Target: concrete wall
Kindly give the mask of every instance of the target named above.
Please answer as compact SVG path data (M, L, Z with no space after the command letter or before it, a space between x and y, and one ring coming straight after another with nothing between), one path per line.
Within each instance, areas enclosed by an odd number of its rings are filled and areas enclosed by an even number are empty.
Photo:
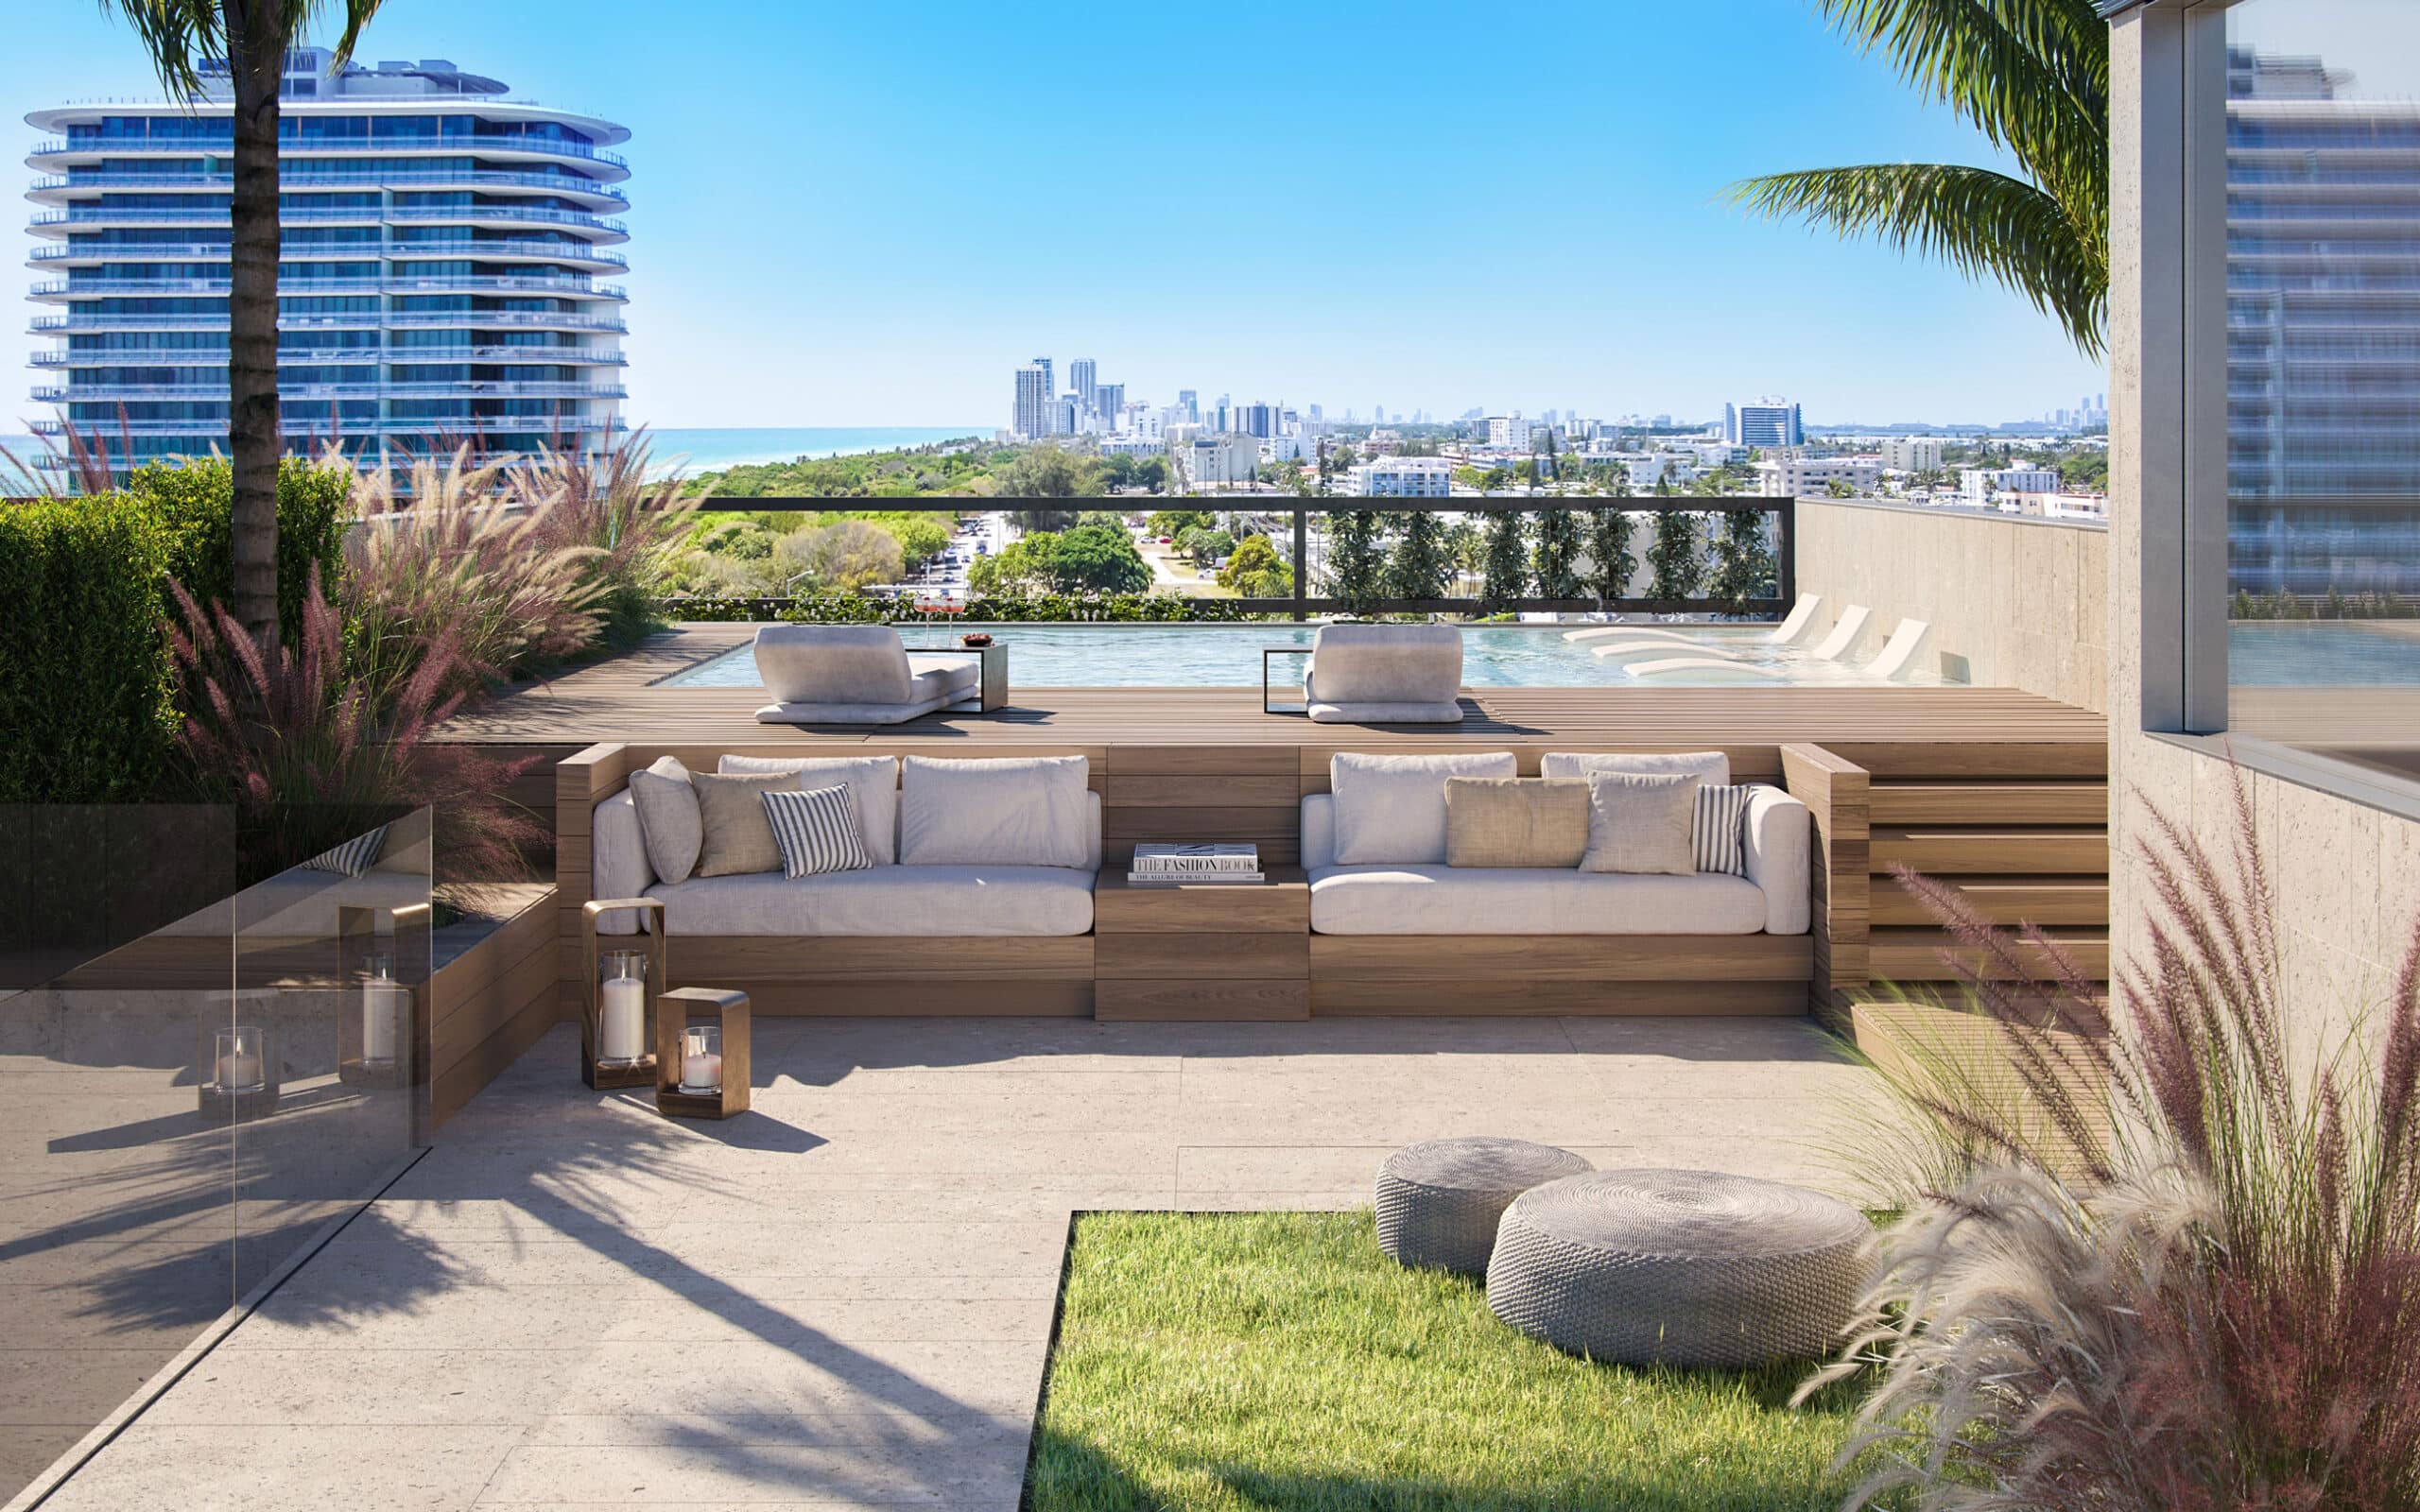
M1876 616L1866 644L1870 650L1903 617L1926 620L1933 628L1924 665L1979 685L2015 687L2096 711L2107 710L2108 531L2099 524L1996 514L1804 498L1796 504L1798 591L1824 597L1818 625L1829 625L1848 604L1867 605Z
M2173 101L2144 102L2176 63L2148 28L2180 24L2170 7L2123 12L2112 26L2111 441L2108 612L2113 963L2118 970L2147 964L2148 928L2156 907L2138 851L2163 813L2213 845L2225 846L2236 832L2236 784L2246 785L2275 895L2274 911L2294 1030L2307 1046L2342 1028L2357 1008L2384 1001L2420 917L2420 823L2352 799L2230 762L2223 742L2183 742L2145 730L2145 649L2173 659L2184 629L2173 598L2182 515L2173 290L2162 284L2164 256L2143 250L2170 243L2154 178L2174 169Z

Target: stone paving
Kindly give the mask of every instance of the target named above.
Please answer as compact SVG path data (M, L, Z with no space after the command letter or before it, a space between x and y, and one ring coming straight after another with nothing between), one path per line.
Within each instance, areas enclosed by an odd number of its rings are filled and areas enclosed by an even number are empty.
M1690 1165L1826 1185L1820 1142L1841 1105L1870 1089L1805 1020L1498 1019L1155 1025L1020 1020L759 1021L752 1113L721 1125L665 1121L638 1095L587 1092L573 1073L576 1035L559 1028L442 1130L433 1150L43 1505L46 1512L240 1506L248 1512L668 1504L700 1509L907 1505L1011 1512L1017 1504L1071 1212L1100 1208L1255 1210L1362 1206L1385 1153L1421 1138L1488 1132L1563 1143L1604 1165Z

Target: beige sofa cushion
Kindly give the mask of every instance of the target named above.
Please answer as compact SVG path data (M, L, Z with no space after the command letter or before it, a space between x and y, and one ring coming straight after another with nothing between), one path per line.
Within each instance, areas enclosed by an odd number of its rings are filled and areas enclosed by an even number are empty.
M655 879L669 882L683 881L695 871L702 844L702 823L697 794L685 766L675 757L666 754L643 770L631 774L628 785L634 805L649 868Z
M1742 878L1724 875L1637 875L1536 868L1457 868L1441 866L1329 868L1311 873L1311 928L1320 934L1393 936L1747 935L1764 931L1768 919L1767 899L1756 885Z
M1511 778L1518 775L1516 756L1509 752L1408 754L1339 753L1331 757L1331 786L1335 799L1337 860L1344 864L1442 864L1446 860L1447 816L1444 782L1451 777Z
M759 797L764 791L798 791L799 780L795 774L735 775L694 773L691 780L698 796L703 835L696 876L700 878L781 871L783 859Z
M789 879L779 873L703 877L649 889L648 895L664 901L668 933L675 936L1080 936L1092 929L1094 874L1089 869L1006 866L896 866Z
M1718 751L1667 753L1641 753L1550 752L1542 757L1541 771L1544 777L1583 779L1598 771L1642 773L1681 773L1695 776L1708 785L1724 785L1731 782L1727 754Z
M1591 811L1588 844L1580 868L1601 873L1693 875L1696 871L1693 829L1698 777L1676 772L1650 773L1598 771L1587 777Z
M857 813L860 833L876 866L891 865L897 861L898 797L898 760L892 756L792 758L725 755L718 760L718 772L736 775L791 774L799 777L801 790L835 785L847 785Z
M903 763L900 806L900 862L910 867L970 865L1081 868L1087 858L1088 759L1081 756L974 760L909 756Z
M1444 785L1447 813L1446 864L1455 868L1551 868L1568 869L1578 866L1588 846L1590 813L1589 784L1577 780L1449 778Z

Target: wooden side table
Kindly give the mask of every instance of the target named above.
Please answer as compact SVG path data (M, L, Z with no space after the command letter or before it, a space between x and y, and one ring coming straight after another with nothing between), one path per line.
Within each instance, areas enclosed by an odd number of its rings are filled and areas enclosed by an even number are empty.
M1104 868L1096 881L1096 1017L1100 1020L1237 1021L1300 1020L1310 1017L1308 980L1309 888L1300 867L1265 867L1270 881L1256 885L1135 885L1123 868Z

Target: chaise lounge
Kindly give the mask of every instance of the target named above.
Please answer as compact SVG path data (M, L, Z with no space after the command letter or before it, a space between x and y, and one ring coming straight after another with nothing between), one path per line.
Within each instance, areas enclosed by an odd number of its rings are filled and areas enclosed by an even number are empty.
M1445 625L1338 623L1324 626L1317 632L1305 682L1308 717L1319 723L1460 723L1465 715L1459 700L1463 649L1461 628Z
M753 650L760 677L774 702L755 712L760 723L898 724L978 696L981 673L979 659L939 653L908 654L895 630L886 626L767 625L757 630Z

